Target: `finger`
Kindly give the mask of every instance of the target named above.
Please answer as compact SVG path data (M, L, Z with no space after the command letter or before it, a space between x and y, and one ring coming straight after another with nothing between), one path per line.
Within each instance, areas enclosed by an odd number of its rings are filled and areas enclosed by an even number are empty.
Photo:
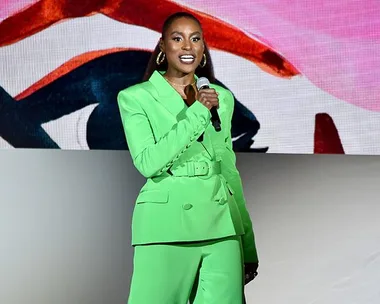
M215 94L208 94L206 95L202 95L205 97L210 99L214 99L218 100L218 96Z
M216 93L215 89L211 88L207 88L209 89L202 89L198 92Z
M215 94L205 94L203 95L199 95L201 96L199 97L204 99L205 98L209 100L218 100L218 96Z
M217 95L217 92L216 91L212 89L213 90L202 90L198 92L201 94L212 94Z
M198 99L200 100L205 99L216 99L218 98L217 95L211 94L201 94L203 95L198 95Z
M210 100L219 101L219 98L218 97L214 95L211 95L206 97Z
M211 91L205 91L203 90L197 93L199 94L197 95L202 96L217 96L219 95L215 93L217 92Z
M209 110L213 107L212 104L208 103L204 104L204 106Z
M197 99L202 102L202 103L208 101L214 103L219 103L219 102L218 98L217 98L210 96L204 96L204 97Z
M208 103L209 102L214 106L219 106L219 102L217 100L207 99Z
M214 103L207 101L203 104L206 106L211 108L212 107L218 107L218 105Z
M214 104L219 104L219 100L215 98L205 98L204 101L208 101Z

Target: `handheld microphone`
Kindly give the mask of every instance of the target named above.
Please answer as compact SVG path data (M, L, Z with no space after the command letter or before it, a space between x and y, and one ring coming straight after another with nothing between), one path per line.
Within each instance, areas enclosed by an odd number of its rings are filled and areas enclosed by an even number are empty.
M221 131L221 123L217 110L217 109L215 106L210 109L211 115L211 121L214 128L217 132ZM210 83L208 79L204 77L200 77L197 81L196 85L198 90L206 89L210 88Z

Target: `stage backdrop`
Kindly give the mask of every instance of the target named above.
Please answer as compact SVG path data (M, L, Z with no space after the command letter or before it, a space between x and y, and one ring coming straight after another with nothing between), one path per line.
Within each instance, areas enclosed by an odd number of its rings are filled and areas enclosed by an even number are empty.
M157 43L162 22L169 14L179 10L192 12L203 22L206 40L211 48L218 82L231 90L236 99L232 130L236 152L302 153L380 154L380 1L326 0L241 0L237 1L205 0L185 0L179 1L157 0L76 1L72 0L1 0L0 11L0 148L112 149L123 150L127 148L117 108L116 97L119 91L140 81L151 52Z

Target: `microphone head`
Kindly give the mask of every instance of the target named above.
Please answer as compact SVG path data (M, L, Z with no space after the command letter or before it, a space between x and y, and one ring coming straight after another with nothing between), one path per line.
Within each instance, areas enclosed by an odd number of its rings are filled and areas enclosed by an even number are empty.
M201 77L197 79L196 85L198 90L203 89L201 88L206 88L207 86L207 89L210 85L210 84L209 80L205 77Z

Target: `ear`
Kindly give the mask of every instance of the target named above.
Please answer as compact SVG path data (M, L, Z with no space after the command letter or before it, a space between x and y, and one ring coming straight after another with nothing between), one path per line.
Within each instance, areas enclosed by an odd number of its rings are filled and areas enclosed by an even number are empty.
M165 48L163 38L161 37L159 41L159 47L162 52L165 53Z

